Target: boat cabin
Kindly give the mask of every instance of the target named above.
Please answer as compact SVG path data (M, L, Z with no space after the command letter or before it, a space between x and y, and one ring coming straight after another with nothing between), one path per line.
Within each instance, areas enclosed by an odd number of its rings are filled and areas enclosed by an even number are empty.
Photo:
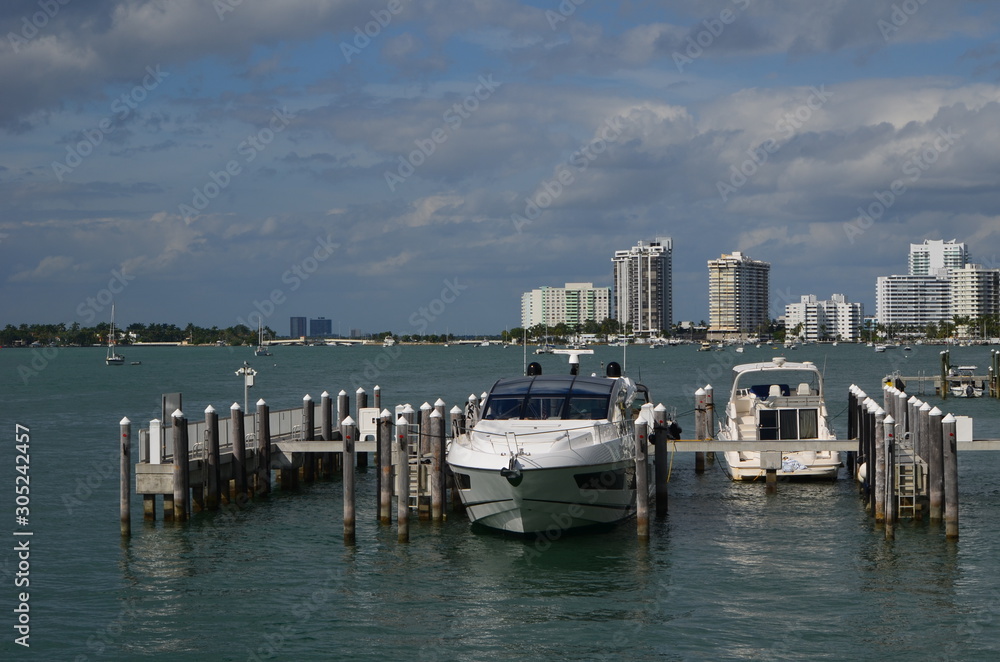
M614 416L610 406L624 395L618 379L569 375L539 375L533 376L500 379L495 383L484 403L481 420L609 420Z
M826 416L820 373L809 363L796 365L782 362L778 364L758 364L737 367L732 396L727 414L738 424L740 438L747 439L774 440L814 439L820 438L820 423Z

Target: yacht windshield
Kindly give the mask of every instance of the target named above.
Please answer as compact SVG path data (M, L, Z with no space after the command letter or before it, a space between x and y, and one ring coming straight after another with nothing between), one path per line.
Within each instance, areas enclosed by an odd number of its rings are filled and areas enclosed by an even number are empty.
M512 419L535 420L569 419L578 420L599 420L608 418L611 393L615 380L596 378L548 378L540 376L533 378L517 378L509 380L502 380L495 385L484 406L482 418L488 420L508 420Z

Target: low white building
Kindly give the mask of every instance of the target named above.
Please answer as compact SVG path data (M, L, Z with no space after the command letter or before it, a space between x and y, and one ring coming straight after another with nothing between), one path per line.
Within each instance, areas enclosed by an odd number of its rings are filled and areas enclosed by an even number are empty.
M538 324L552 326L563 323L573 326L590 321L601 322L610 316L610 287L595 288L592 283L566 283L565 287L544 287L525 292L522 296L522 327L526 329Z
M860 338L860 331L864 318L863 303L849 303L844 294L833 294L829 300L818 300L815 295L803 295L798 303L787 304L785 308L785 320L786 334L792 335L801 323L801 329L796 338L805 341L814 341L831 339L855 342Z

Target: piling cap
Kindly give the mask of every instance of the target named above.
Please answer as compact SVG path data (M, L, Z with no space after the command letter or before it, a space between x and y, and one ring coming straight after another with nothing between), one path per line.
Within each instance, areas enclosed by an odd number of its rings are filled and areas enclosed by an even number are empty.
M362 387L358 387L357 391L356 389L356 394L366 393L366 390Z
M947 414L946 414L942 420L943 425L944 424L951 423L955 423L957 419L956 418L953 414L949 413Z
M459 407L456 405L451 409L449 413L452 414L462 414L463 410Z
M428 402L424 402L421 406L420 408L422 411L429 410L433 408Z
M654 412L658 412L663 411L661 412L666 412L666 408L661 402L654 407Z
M702 396L706 395L706 391L702 388L698 388L695 393L696 396Z
M387 409L383 409L380 413L380 418L384 418L383 419L391 417L392 413Z
M178 408L171 414L172 418L183 418L184 415L180 408Z
M432 419L437 418L442 418L442 414L437 410L433 410L429 417L430 418Z
M707 384L703 387L706 393L710 393L714 391L714 387L710 384Z
M305 394L303 397L303 401L307 402L312 400L311 396L309 394Z
M399 416L396 421L396 425L399 426L403 426L408 425L408 422L406 418L402 416Z
M349 416L342 420L341 422L341 426L346 426L355 425L355 421Z
M347 395L347 393L346 391L342 389L338 394L338 396L343 396Z
M407 403L403 405L403 412L406 413L414 413L414 410L411 404Z
M932 408L930 404L926 402L925 402L919 407L919 411L930 411Z
M375 385L373 388L374 391L380 391L381 389L382 388L378 385Z
M256 403L257 407L258 406L266 405L266 401L262 398L260 398Z
M131 423L131 422L127 417L123 417L120 422L120 425L127 425Z
M470 394L469 398L468 396L468 401L471 402L476 402L478 399L476 395L474 394Z
M895 424L895 419L890 415L886 415L883 421L884 424L888 424L890 425Z
M231 406L231 410L239 410L242 408L241 407L238 402L234 402Z
M434 406L437 407L442 407L446 405L445 401L443 399L439 398L435 401Z
M937 407L933 407L929 413L930 416L942 416L944 412Z
M321 398L329 398L330 396L331 395L327 392L329 391L324 390L322 394L321 393Z
M205 409L205 413L208 414L215 413L216 410L214 408L210 403Z

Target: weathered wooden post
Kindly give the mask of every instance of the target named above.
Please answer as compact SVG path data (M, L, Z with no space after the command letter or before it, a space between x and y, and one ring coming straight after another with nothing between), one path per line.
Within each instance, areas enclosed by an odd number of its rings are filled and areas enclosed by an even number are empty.
M324 391L321 396L321 439L325 441L333 441L332 422L332 398L328 392ZM323 453L321 470L323 478L328 479L333 477L334 453Z
M188 517L189 473L189 452L187 420L179 408L172 413L173 438L174 444L173 463L173 508L175 521L186 521Z
M885 434L884 421L892 416L887 416L884 409L879 408L875 415L875 501L874 514L876 523L882 523L885 519L886 479Z
M648 436L646 421L637 420L634 425L635 460L636 482L636 505L637 535L640 540L648 540L649 534L649 471L647 450Z
M465 417L461 408L456 405L449 411L450 421L451 437L453 441L465 432L464 427L465 421ZM464 509L461 501L460 488L449 465L447 471L447 478L450 483L451 495L451 505L453 512L462 512Z
M244 429L244 415L242 409L235 401L231 407L231 441L233 449L232 467L233 487L231 500L242 503L247 497L246 452L246 441Z
M392 479L392 450L393 430L391 414L388 410L381 410L378 431L379 459L379 470L381 478L379 485L379 502L378 515L380 523L387 524L391 523L391 502L393 490Z
M269 407L262 397L256 404L256 433L258 460L257 492L262 495L268 495L271 491L271 448Z
M353 419L349 415L341 422L340 429L344 445L343 464L343 484L344 540L346 544L353 544L355 540L356 509L355 486L355 456L355 442L357 435L357 427Z
M957 452L957 422L955 417L950 413L942 419L944 490L944 519L947 539L956 540L959 536L959 497Z
M127 417L123 417L120 422L120 515L121 535L128 538L131 534L130 500L131 496L131 422Z
M315 403L308 393L303 398L302 425L303 437L303 441L313 441L315 437ZM316 478L316 454L311 452L306 452L303 458L304 473L303 477L305 482L313 482Z
M898 516L895 488L895 418L887 415L882 422L884 427L883 437L886 472L885 477L885 538L889 540L894 539L894 529Z
M423 521L431 518L429 486L432 481L431 471L424 461L424 457L431 455L432 442L430 422L430 416L433 410L429 402L424 402L421 406L419 412L419 431L418 454L420 458L416 468L418 475L417 483L420 487L417 505L418 519Z
M701 442L705 439L705 431L706 394L704 388L698 388L695 393L695 438ZM705 452L695 452L695 469L696 473L703 473L705 469ZM656 434L659 439L659 429Z
M948 373L950 369L950 353L948 350L940 351L940 383L939 396L943 399L947 399L949 393L948 384Z
M207 461L207 484L208 492L206 496L206 506L208 510L218 510L221 498L221 468L218 414L212 405L208 405L205 410L206 445L208 454Z
M660 402L654 409L654 461L655 499L656 515L659 516L668 513L668 490L667 477L668 469L667 446L666 407Z
M856 385L852 384L848 390L847 423L847 439L856 439L856 434L854 422L854 413L856 397ZM857 454L855 450L846 452L846 469L852 480L855 476L855 463Z
M703 433L706 439L710 440L714 438L715 429L714 392L714 388L711 384L707 384L704 388L705 392L705 412L703 422ZM708 463L714 463L715 457L715 452L707 452L705 458Z
M914 449L915 454L925 461L929 459L930 441L930 420L929 415L932 407L929 403L923 402L917 410L917 420L916 425L917 431Z
M368 407L368 395L363 387L359 387L356 391L356 409L357 413L356 418L360 426L361 416L361 410ZM368 452L357 452L357 468L367 468L369 463L368 460Z
M342 421L350 415L350 407L349 396L345 390L341 390L338 394L337 399L336 425L339 427ZM336 458L337 465L339 468L344 458L344 454L340 453Z
M431 521L440 522L443 518L444 490L443 472L444 458L444 419L439 411L433 410L429 416L429 434L431 446L430 487L431 498L430 511Z
M943 436L941 424L943 412L935 406L929 413L928 458L928 469L929 517L930 521L940 521L942 517L944 492L943 469Z
M381 409L381 388L378 384L373 387L373 398L372 407Z
M403 543L409 541L409 494L410 488L408 442L408 420L401 414L396 421L397 455L399 459L397 471L397 514L398 542Z

